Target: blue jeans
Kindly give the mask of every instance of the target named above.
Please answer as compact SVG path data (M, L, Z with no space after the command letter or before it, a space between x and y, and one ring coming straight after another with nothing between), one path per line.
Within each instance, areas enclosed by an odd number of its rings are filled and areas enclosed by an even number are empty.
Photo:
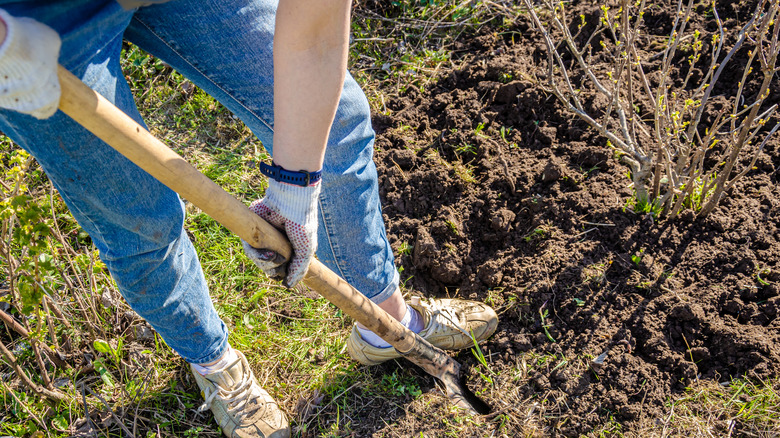
M81 226L89 233L129 306L150 323L176 352L189 362L205 363L219 358L227 347L227 330L214 309L195 250L183 230L184 210L179 197L60 112L43 121L11 111L0 110L0 130L36 157ZM16 1L0 0L0 6L12 15L33 17L57 30L63 41L59 62L138 122L143 123L120 67L120 53L123 37L162 59L238 115L272 154L273 106L272 46L276 0L177 0L126 12L114 0ZM399 281L392 253L386 238L378 195L376 170L372 160L374 133L371 127L367 100L354 79L347 77L331 132L323 172L317 256L321 261L378 304L395 292Z

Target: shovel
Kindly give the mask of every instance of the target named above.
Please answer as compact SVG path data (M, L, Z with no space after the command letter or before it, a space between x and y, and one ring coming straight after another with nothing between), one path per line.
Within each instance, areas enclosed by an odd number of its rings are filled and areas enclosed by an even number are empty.
M141 168L196 206L254 247L274 250L289 261L292 251L291 245L284 235L222 189L107 100L87 86L63 67L59 66L59 75L62 91L59 109ZM459 363L445 353L402 325L319 261L314 258L304 279L304 283L390 344L403 356L443 383L448 397L455 405L473 414L488 414L490 407L468 389Z

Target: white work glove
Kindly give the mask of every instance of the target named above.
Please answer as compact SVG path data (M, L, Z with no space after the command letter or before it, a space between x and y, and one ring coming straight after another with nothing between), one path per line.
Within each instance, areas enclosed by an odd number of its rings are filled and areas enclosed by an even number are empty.
M5 23L7 30L6 37L0 48L0 107L17 111L42 119L52 116L56 111L59 103L61 91L57 72L58 58L61 42L59 34L46 25L27 17L15 18L0 8L0 18Z
M304 187L284 183L269 179L266 197L251 203L250 209L275 227L285 232L293 247L293 254L289 264L284 264L284 259L272 250L255 248L242 240L244 250L248 257L270 277L278 280L284 278L283 284L289 288L293 288L305 275L317 248L318 204L320 185Z

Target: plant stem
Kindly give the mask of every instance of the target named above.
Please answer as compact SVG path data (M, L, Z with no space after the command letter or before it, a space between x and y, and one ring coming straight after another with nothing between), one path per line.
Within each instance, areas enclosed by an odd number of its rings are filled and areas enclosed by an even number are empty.
M65 394L57 390L51 390L41 386L33 382L24 371L18 363L12 352L8 350L2 341L0 341L0 352L11 366L24 383L26 385L35 392L48 398L53 401L58 402L65 401L66 397Z

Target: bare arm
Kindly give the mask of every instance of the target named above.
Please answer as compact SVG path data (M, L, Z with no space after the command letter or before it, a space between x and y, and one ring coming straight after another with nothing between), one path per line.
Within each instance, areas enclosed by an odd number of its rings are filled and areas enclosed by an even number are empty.
M335 115L346 72L351 0L280 0L276 18L274 48L274 114L275 122L274 145L274 162L291 171L301 170L314 171L321 169L330 128Z

